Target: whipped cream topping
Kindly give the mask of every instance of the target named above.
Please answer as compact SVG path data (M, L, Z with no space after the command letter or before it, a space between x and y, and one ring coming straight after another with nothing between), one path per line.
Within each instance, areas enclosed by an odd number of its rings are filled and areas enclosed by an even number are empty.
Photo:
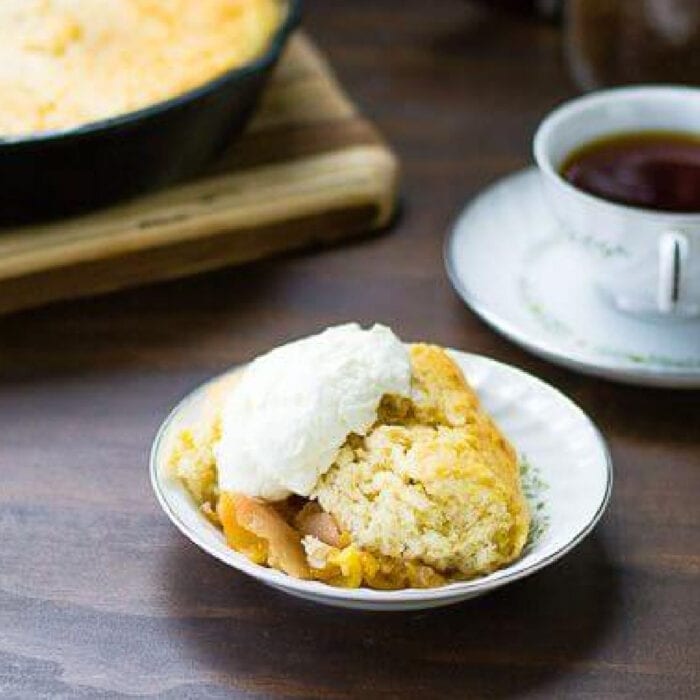
M324 332L279 347L256 359L245 369L241 378L232 388L223 405L221 439L215 448L220 489L269 500L281 500L292 494L309 496L319 478L333 463L340 448L350 433L364 435L376 420L379 403L385 394L410 396L411 369L408 350L389 328L378 324L365 331L356 323L327 328Z

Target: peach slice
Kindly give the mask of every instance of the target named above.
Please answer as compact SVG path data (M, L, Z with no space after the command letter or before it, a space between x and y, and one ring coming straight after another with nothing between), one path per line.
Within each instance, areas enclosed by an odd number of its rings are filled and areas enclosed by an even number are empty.
M309 535L332 547L341 548L349 543L347 536L342 533L335 520L331 515L321 510L320 506L314 502L308 502L297 515L295 519L295 525L300 530L303 535Z
M247 556L257 563L265 563L297 578L308 579L311 575L299 535L272 506L242 494L225 492L221 494L218 506L219 515L229 545Z

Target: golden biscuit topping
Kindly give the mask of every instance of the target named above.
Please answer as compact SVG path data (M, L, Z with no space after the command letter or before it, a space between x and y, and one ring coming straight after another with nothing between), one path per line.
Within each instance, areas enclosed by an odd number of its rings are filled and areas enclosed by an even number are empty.
M284 6L280 0L88 0L0 0L0 136L67 128L138 109L177 95L206 82L230 68L244 64L264 51L273 32L280 23Z

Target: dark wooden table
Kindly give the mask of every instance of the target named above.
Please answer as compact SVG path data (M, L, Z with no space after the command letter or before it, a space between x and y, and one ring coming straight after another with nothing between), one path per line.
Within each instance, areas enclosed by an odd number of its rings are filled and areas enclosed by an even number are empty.
M629 388L579 376L530 357L487 329L455 296L444 275L440 248L444 233L463 202L486 183L529 162L529 139L538 120L554 103L574 93L561 58L560 36L555 28L478 11L460 0L354 0L348 3L307 0L307 25L330 55L345 83L394 143L405 165L404 214L391 233L344 247L286 258L94 300L64 304L0 319L0 697L113 697L130 693L167 697L620 697L698 697L700 655L700 394ZM175 400L209 376L285 340L348 319L386 322L408 339L422 338L492 356L534 372L572 396L597 422L609 440L615 461L616 483L610 508L594 534L559 565L495 594L453 608L417 614L364 614L321 608L272 592L219 564L183 538L160 512L149 487L146 456L157 425Z

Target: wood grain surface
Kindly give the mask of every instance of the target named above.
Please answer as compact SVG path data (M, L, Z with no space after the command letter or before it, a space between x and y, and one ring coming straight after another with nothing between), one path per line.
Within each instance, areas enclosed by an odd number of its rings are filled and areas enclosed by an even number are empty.
M249 127L210 167L190 180L95 213L39 225L0 229L0 313L14 311L58 300L88 296L156 281L174 278L364 234L385 226L395 213L398 178L398 162L373 125L361 115L340 87L327 62L302 32L289 41Z
M331 57L346 86L396 146L405 172L403 217L389 234L322 251L294 255L93 300L65 303L0 319L0 696L4 698L114 698L132 695L169 698L697 698L700 693L700 393L638 389L586 378L535 359L491 332L464 307L445 280L441 256L443 235L462 203L488 182L528 163L531 133L544 112L574 91L561 61L560 37L556 28L489 12L460 0L427 4L422 0L306 1L306 25ZM147 454L157 426L176 400L207 377L287 339L348 319L388 322L406 339L426 339L494 357L527 369L565 391L591 415L608 438L615 464L615 486L610 508L593 535L556 566L491 595L453 608L412 614L369 614L325 609L275 593L229 570L185 540L160 512L148 484Z

